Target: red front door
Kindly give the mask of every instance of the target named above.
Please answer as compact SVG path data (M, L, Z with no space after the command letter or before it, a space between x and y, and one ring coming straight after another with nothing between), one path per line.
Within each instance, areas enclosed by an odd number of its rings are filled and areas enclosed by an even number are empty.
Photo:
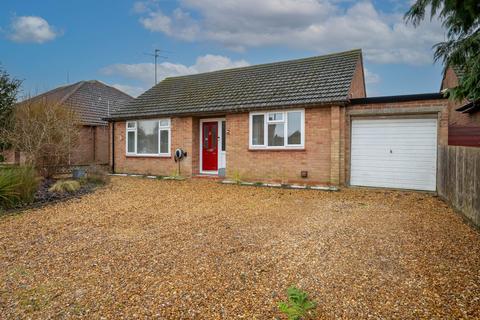
M203 122L202 125L202 171L218 171L218 122Z

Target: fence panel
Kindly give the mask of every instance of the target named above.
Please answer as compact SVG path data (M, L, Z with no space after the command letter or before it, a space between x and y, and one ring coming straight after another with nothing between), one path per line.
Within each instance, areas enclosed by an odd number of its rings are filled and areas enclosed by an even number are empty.
M439 159L437 186L438 194L445 199L456 209L461 212L478 227L480 227L480 148L471 147L449 146L441 146L438 151Z

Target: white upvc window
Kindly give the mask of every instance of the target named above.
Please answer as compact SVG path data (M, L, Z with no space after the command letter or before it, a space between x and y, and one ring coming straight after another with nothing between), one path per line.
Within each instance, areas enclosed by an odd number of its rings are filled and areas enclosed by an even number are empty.
M170 119L145 119L147 120L126 121L126 155L143 156L170 156L171 132Z
M249 145L251 149L300 149L304 148L305 130L304 109L297 110L260 112L254 112L250 113L249 126Z

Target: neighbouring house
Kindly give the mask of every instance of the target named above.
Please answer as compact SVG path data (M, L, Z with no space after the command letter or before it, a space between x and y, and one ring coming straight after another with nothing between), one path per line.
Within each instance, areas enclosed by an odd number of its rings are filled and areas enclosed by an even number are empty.
M273 181L287 183L384 187L429 190L436 190L437 162L437 146L448 142L448 101L439 93L371 98L366 97L364 73L361 49L327 55L178 77L167 78L137 98L113 111L110 117L113 154L110 163L114 172L162 175L170 175L180 167L182 176L204 175L234 177L247 181ZM182 148L188 155L178 164L174 158L176 148Z
M62 86L52 90L23 101L20 103L25 103L34 102L43 99L48 103L59 104L72 108L78 116L80 123L80 136L78 144L73 151L70 158L70 165L108 164L110 156L108 123L103 118L107 117L114 110L123 104L130 102L134 98L115 88L96 80L82 81L70 85ZM12 150L4 151L7 163L19 163L23 162L23 157L20 152Z
M448 145L464 146L471 146L480 147L480 102L465 101L461 102L449 101L449 122ZM457 86L464 73L459 67L451 66L445 69L441 85L441 91Z

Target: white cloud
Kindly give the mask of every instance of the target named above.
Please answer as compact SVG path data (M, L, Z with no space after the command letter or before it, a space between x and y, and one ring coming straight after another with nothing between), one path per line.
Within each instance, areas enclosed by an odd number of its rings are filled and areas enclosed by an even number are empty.
M190 41L213 41L232 49L239 50L252 47L283 45L299 49L313 50L322 53L363 47L366 60L378 63L398 63L419 64L432 63L432 45L443 40L444 33L440 23L436 21L425 23L416 29L404 23L402 13L394 14L386 14L376 9L372 3L367 1L356 3L341 0L343 7L336 0L223 0L181 0L181 5L168 16L160 10L157 1L142 2L145 10L140 20L144 27L153 32L161 32L169 36Z
M36 16L20 16L13 19L11 26L11 33L9 37L12 40L16 42L26 43L27 42L39 43L43 43L54 39L61 34L56 30L44 19L40 17Z
M238 60L234 61L229 58L224 56L208 54L197 58L195 64L188 66L187 65L165 62L158 64L157 69L158 81L170 76L180 76L231 68L238 67L249 66L248 62L244 60ZM112 76L120 76L128 79L141 81L146 86L151 86L154 82L154 72L155 68L153 63L140 63L136 64L114 64L101 69L102 74ZM122 90L134 92L141 90L141 87L129 87L125 86ZM113 85L120 89L119 85Z
M365 78L365 82L367 85L371 84L375 84L379 83L381 79L379 75L370 71L366 68L364 68Z
M142 88L144 87L133 86L122 84L113 84L112 86L132 96L133 97L137 97L141 94L147 90L148 89Z

